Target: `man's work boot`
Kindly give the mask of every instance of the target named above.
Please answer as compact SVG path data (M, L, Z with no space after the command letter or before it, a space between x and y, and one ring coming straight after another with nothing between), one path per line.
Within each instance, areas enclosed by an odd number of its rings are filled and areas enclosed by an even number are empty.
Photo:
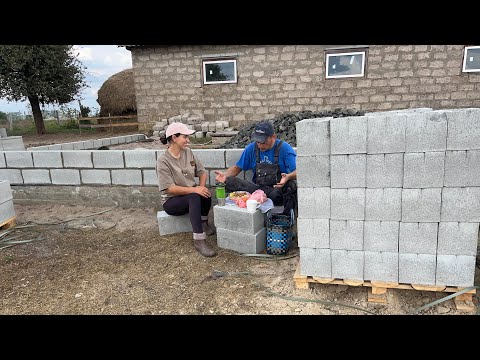
M215 251L209 248L206 242L206 236L205 232L201 233L193 233L193 241L195 249L202 255L207 257L211 257L216 255Z

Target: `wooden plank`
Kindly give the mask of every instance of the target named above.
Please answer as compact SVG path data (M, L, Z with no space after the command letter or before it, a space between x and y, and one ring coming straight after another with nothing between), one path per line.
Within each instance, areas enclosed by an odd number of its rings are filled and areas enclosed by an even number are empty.
M387 288L383 287L378 287L372 286L371 290L373 295L374 294L377 295L386 294L387 290Z
M446 288L446 286L425 285L412 284L412 288L416 290L427 291L444 291Z
M100 117L81 117L77 119L80 121L85 121L99 120L104 120L123 119L128 119L137 118L137 115L126 115L124 116L118 116Z
M387 302L386 296L386 292L382 294L374 294L373 291L373 287L368 289L368 294L367 298L368 302L372 302L386 304Z
M344 280L343 280L345 285L354 286L358 286L363 285L364 281L362 280L354 280L346 279Z
M371 283L373 287L386 288L397 288L399 284L394 282L389 282L375 281L371 281Z
M313 280L316 280L314 281L322 284L326 284L331 283L336 280L333 278L325 278L317 277L313 277Z
M3 230L8 229L16 225L15 224L16 215L6 220L1 223L0 224L0 228Z

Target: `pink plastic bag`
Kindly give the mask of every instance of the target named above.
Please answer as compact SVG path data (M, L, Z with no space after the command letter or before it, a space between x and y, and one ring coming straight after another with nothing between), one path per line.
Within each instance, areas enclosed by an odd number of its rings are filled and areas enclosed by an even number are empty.
M267 197L263 190L259 190L261 189L254 191L249 197L248 199L257 200L258 203L260 204L264 203L267 199Z

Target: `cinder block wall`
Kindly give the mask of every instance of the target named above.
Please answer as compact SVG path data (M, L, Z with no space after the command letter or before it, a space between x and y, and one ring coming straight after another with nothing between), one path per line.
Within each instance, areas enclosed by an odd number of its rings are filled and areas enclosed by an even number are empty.
M24 151L0 151L0 179L9 181L10 185L65 185L80 186L84 185L93 186L143 186L147 187L158 186L158 182L155 170L157 157L166 150L46 150L34 148ZM242 149L194 149L193 151L203 163L208 172L207 185L215 185L215 175L214 170L225 170L239 159ZM242 172L237 177L251 179L252 171Z
M358 110L375 111L424 107L436 109L473 107L480 106L480 84L477 73L461 73L464 45L369 45L366 58L366 76L362 78L325 79L325 49L337 47L332 45L199 45L189 46L131 47L138 115L141 131L150 130L155 122L186 112L204 116L206 121L227 120L234 126L271 117L287 111L316 110L329 110L339 107L354 108ZM237 59L238 84L202 84L202 59L220 56L231 56Z
M298 244L300 248L300 270L303 275L333 278L378 281L426 285L473 286L480 218L480 108L449 110L415 109L380 113L354 118L328 118L303 120L297 123L298 151Z

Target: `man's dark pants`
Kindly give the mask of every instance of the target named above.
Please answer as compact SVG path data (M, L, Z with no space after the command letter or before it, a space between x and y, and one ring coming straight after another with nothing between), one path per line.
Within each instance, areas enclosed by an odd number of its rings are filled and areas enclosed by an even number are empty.
M290 179L282 188L275 188L271 186L260 186L250 181L237 178L238 177L228 177L226 180L226 192L245 191L252 193L257 190L261 190L265 192L266 196L271 199L274 205L277 206L284 205L284 214L290 214L290 208L295 210L297 202L297 188L296 181Z

